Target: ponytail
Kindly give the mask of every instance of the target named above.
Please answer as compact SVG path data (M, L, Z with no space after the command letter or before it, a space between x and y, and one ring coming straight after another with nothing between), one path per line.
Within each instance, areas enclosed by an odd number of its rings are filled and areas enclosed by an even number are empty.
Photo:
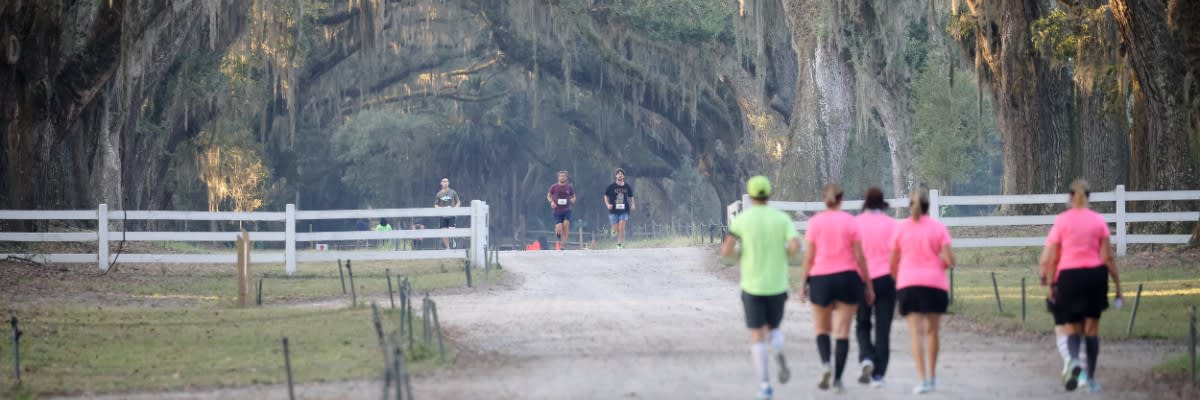
M1088 182L1081 178L1079 178L1072 182L1070 189L1070 204L1072 207L1085 208L1088 206L1088 200L1090 196L1090 188Z
M929 205L929 201L926 195L920 191L913 191L910 196L911 205L910 208L910 215L913 221L919 221L921 216L927 215Z
M843 192L839 185L833 183L825 185L823 192L823 201L828 208L835 208L839 206L843 199Z

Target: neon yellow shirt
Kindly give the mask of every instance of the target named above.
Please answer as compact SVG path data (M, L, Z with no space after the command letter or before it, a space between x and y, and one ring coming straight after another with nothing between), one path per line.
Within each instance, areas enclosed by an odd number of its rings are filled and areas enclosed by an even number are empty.
M754 205L739 215L730 225L730 233L739 239L741 244L741 255L739 260L741 267L740 285L743 291L752 295L763 296L777 295L786 292L788 288L787 242L799 236L791 219L786 213L764 205Z

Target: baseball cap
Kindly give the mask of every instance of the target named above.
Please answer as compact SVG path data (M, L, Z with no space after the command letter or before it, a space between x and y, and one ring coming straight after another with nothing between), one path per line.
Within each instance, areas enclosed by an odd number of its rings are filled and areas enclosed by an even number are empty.
M761 198L770 196L771 192L771 185L767 177L759 175L750 178L747 182L746 186L748 195L753 198Z

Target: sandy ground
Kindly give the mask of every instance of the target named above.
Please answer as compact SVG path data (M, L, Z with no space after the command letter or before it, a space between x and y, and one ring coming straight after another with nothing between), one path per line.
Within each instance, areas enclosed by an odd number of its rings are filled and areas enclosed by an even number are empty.
M454 365L433 373L413 377L416 399L718 399L753 398L757 387L733 269L720 269L710 248L517 252L500 255L506 268L521 279L512 290L491 290L438 296L439 314L451 337L464 349ZM1196 392L1181 393L1170 384L1156 380L1148 371L1170 353L1182 355L1183 347L1155 342L1104 342L1099 375L1106 391L1099 395L1063 392L1058 377L1060 362L1050 336L996 336L982 333L966 322L949 315L943 332L938 391L924 398L1100 398L1129 399L1195 398ZM917 377L908 346L907 325L894 323L892 361L886 387L875 389L855 383L856 362L846 370L847 391L837 395L816 390L817 359L808 306L790 300L783 325L793 377L788 384L775 384L776 398L831 398L864 399L908 397ZM124 394L109 398L250 399L287 398L286 386L272 385L178 393ZM381 380L299 385L296 389L297 399L378 398L381 394ZM852 344L851 359L856 359L857 346Z

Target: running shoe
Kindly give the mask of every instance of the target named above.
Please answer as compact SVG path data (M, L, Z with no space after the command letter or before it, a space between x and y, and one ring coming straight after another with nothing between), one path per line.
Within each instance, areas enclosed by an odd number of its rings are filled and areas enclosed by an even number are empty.
M623 245L622 243L618 243L617 245L617 249L623 249Z
M885 381L883 377L878 375L874 375L870 383L870 387L875 388L881 388L885 385Z
M615 237L617 236L617 232L614 230L610 230L610 237Z
M845 387L840 379L833 381L833 392L836 393L842 393L845 391Z
M1089 383L1089 377L1086 370L1085 370L1080 373L1078 380L1078 386L1082 387L1086 387Z
M1098 393L1102 391L1101 385L1094 379L1089 379L1087 383L1088 391L1091 393Z
M866 384L870 383L874 370L874 366L872 360L868 359L864 359L861 364L861 374L859 378L858 377L858 382L862 384Z
M756 396L756 400L767 400L771 399L773 395L773 389L769 386L767 386L760 389L760 390Z
M1063 377L1065 389L1068 391L1073 391L1078 387L1079 381L1079 376L1082 372L1082 368L1079 364L1078 360L1072 358L1066 365L1063 372Z
M787 383L790 379L791 373L786 361L785 355L781 352L776 354L776 359L779 366L778 379L781 384Z
M555 250L562 250L562 246L561 242L556 242L555 245Z
M912 391L913 394L926 394L934 391L933 385L930 382L926 381L915 387Z
M830 387L832 375L832 371L831 367L829 363L822 363L821 377L818 386L819 389L824 390L828 390Z

